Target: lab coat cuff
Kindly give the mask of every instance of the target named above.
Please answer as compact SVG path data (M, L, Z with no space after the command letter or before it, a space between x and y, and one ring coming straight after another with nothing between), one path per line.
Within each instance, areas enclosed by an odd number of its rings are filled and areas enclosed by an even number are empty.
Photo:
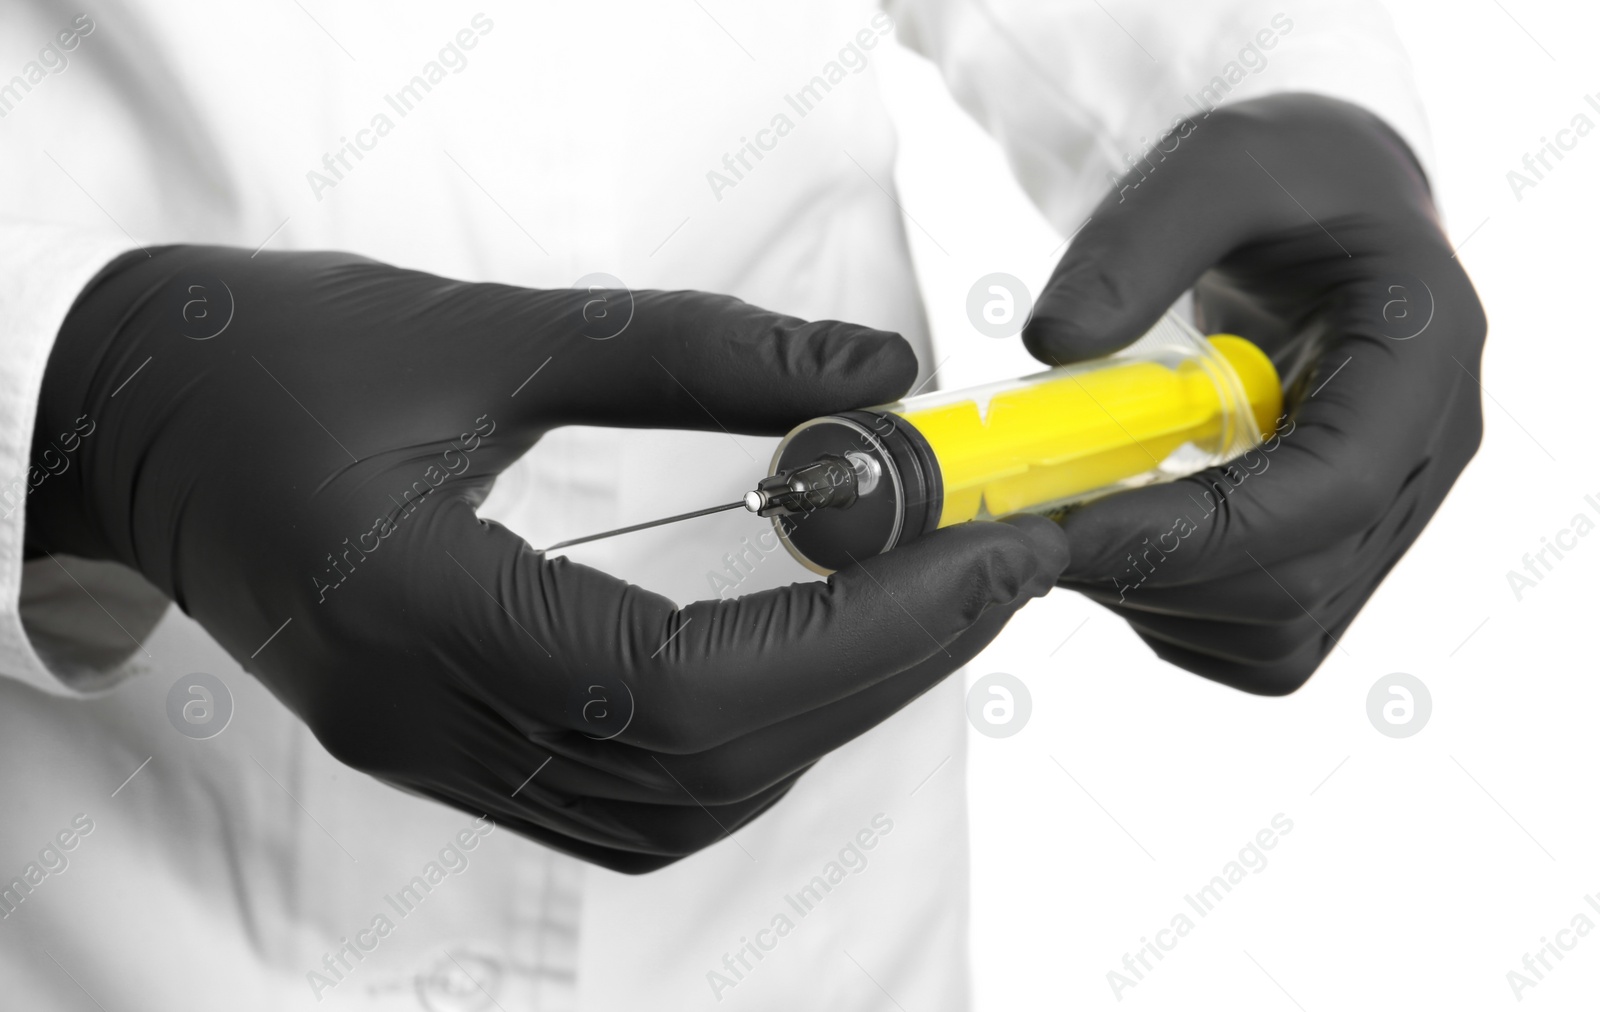
M137 642L166 608L165 599L133 572L117 565L58 556L23 562L27 490L50 476L42 470L30 474L30 460L39 395L49 355L64 319L86 284L111 260L130 249L130 241L119 233L0 219L0 673L54 695L72 696L104 689L129 673L127 662L141 650ZM116 642L109 635L121 625L127 630Z

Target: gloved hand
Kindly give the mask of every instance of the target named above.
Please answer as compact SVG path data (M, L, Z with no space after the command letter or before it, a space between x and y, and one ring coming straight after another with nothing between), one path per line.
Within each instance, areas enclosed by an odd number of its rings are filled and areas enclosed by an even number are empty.
M36 454L82 417L96 423L73 468L38 486L26 507L30 549L119 561L142 572L301 717L335 757L394 785L480 815L567 852L620 871L648 871L720 839L775 803L811 762L893 713L975 654L1027 599L1046 593L1066 560L1065 536L1046 519L1029 517L944 532L816 583L683 607L591 568L533 550L511 532L474 514L496 476L551 428L568 423L780 433L809 416L894 399L914 378L915 358L899 336L835 322L805 323L725 297L690 292L542 291L463 283L336 253L257 253L223 248L171 247L119 257L86 288L65 321L49 361L38 414Z
M1177 127L1102 201L1058 265L1024 332L1026 346L1052 365L1101 356L1133 341L1192 285L1202 330L1240 334L1264 348L1287 380L1290 415L1254 454L1176 482L1117 494L1069 512L1062 520L1074 552L1061 582L1123 616L1161 658L1247 692L1290 693L1309 678L1434 512L1480 443L1482 421L1477 374L1486 325L1481 306L1440 227L1424 174L1402 140L1374 115L1346 103L1309 95L1283 95L1231 105Z

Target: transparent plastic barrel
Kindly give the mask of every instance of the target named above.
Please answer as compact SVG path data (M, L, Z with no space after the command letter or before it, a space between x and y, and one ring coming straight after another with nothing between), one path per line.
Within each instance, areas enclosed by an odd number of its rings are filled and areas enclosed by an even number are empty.
M807 421L786 436L773 459L772 473L827 453L848 458L870 488L853 507L799 523L785 519L777 526L792 554L815 571L831 572L847 559L882 550L938 527L1021 512L1046 512L1110 492L1183 476L1241 455L1274 428L1282 408L1282 390L1271 360L1250 342L1231 335L1202 336L1187 322L1171 311L1136 342L1108 357L972 388L935 392L894 403Z
M1092 496L1186 475L1241 455L1274 428L1283 401L1278 377L1269 359L1251 343L1229 334L1206 338L1171 311L1135 343L1109 357L969 389L935 392L877 408L905 419L926 439L940 468L943 505L939 526L1027 511L1048 511Z

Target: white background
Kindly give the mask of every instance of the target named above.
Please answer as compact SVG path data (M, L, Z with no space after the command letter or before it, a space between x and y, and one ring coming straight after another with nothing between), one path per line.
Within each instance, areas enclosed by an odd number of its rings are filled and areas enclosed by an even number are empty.
M1029 606L968 673L1010 672L1026 680L1035 708L1026 730L1007 740L970 735L978 1008L1166 1009L1575 1008L1600 992L1600 930L1585 938L1517 1001L1506 975L1581 911L1600 921L1582 897L1600 893L1600 822L1595 813L1600 690L1594 641L1600 532L1586 538L1518 602L1505 575L1583 512L1600 522L1600 484L1592 433L1600 362L1593 319L1600 130L1586 138L1518 201L1505 175L1581 111L1600 124L1584 93L1600 93L1594 52L1600 23L1592 4L1471 1L1394 4L1433 126L1437 198L1488 313L1484 445L1443 507L1307 687L1287 699L1254 698L1165 666L1113 615L1065 591ZM903 140L899 173L909 230L937 333L958 355L963 378L1032 368L1020 348L973 334L963 306L971 282L992 271L1012 272L1038 291L1062 241L1029 206L991 142L955 107L927 64L900 52L879 64ZM1382 737L1366 718L1366 694L1377 678L1398 670L1419 676L1432 694L1432 719L1414 738ZM1280 812L1295 825L1254 873L1202 920L1183 903ZM1106 975L1181 910L1197 920L1196 929L1118 1001Z

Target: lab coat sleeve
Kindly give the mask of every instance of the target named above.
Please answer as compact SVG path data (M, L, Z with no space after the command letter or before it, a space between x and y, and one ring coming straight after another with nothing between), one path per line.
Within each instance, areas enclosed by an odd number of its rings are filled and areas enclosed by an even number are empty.
M100 269L131 246L121 233L0 219L0 676L14 678L51 694L74 695L104 689L132 671L131 662L144 655L141 642L167 607L166 599L134 572L118 565L58 555L24 562L25 515L30 487L59 477L78 464L74 453L60 453L45 466L30 460L38 398L46 365L58 330L78 294Z
M1194 117L1199 130L1212 108L1273 93L1312 92L1349 101L1376 113L1405 139L1427 171L1431 166L1431 143L1407 58L1386 11L1374 0L1316 0L1291 6L1242 0L1104 0L887 0L901 42L937 64L956 100L1000 143L1024 189L1063 235L1074 231L1110 187L1178 117Z

